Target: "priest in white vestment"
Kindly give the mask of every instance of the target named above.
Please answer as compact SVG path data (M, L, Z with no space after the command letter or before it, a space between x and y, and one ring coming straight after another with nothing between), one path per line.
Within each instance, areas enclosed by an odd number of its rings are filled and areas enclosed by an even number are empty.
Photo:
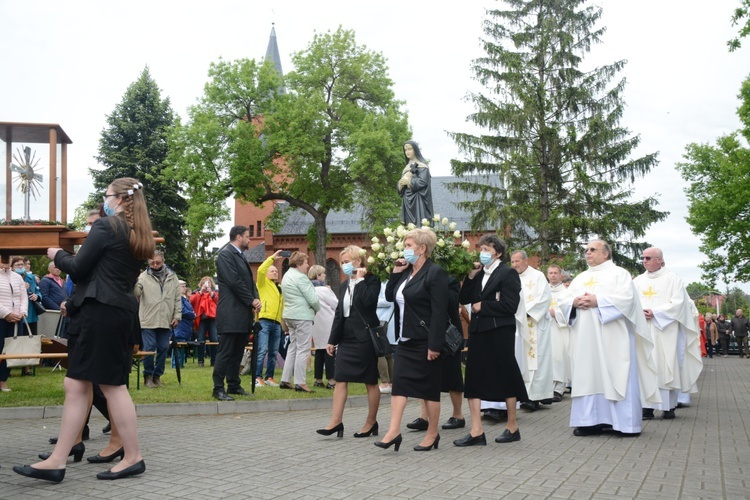
M658 377L658 386L662 402L656 405L644 404L643 419L650 419L654 417L654 410L662 410L664 419L675 419L674 411L677 406L679 393L697 393L697 380L702 368L702 360L698 343L699 337L690 305L691 301L680 278L665 267L662 250L652 247L643 252L642 262L647 271L634 280L655 347L654 354ZM696 344L688 349L688 337Z
M571 359L570 328L560 306L560 302L572 302L573 297L562 281L562 269L557 264L550 264L547 269L547 278L549 282L551 294L551 300L549 312L550 320L550 335L552 350L553 402L560 402L571 380Z
M531 346L526 353L530 380L526 383L526 387L530 402L520 405L533 411L537 409L542 401L548 404L552 402L553 392L552 359L552 349L550 335L550 319L548 313L551 301L551 294L549 285L544 274L528 264L528 254L524 251L516 251L511 256L511 265L519 274L522 286L522 291L525 301L525 309L528 337Z
M574 434L580 436L599 434L609 427L626 435L638 435L642 428L642 401L651 404L660 403L654 355L654 346L633 281L629 273L612 262L612 250L604 240L593 240L586 247L586 258L589 268L574 279L569 288L574 300L564 306L574 344L572 359L572 401L570 426L575 427Z

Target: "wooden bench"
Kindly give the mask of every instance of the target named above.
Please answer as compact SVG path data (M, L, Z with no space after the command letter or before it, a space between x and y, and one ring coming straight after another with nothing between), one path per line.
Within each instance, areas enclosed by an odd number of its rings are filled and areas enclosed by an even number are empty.
M188 347L198 347L202 345L209 346L218 346L220 342L207 341L202 343L198 341L178 341L176 344L182 355L186 354L185 353L185 349ZM194 349L192 358L195 363L195 351Z

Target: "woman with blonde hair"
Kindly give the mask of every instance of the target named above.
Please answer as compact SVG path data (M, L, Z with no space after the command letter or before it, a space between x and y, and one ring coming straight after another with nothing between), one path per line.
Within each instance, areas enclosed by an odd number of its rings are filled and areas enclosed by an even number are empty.
M364 383L367 389L368 401L368 414L364 423L354 437L361 438L378 435L377 413L380 400L380 391L378 385L377 359L367 327L377 327L380 323L376 312L380 285L379 279L374 275L368 273L365 264L365 251L357 246L349 245L340 254L341 269L348 279L342 283L339 294L339 299L327 347L328 355L336 355L336 385L334 389L332 415L327 427L315 431L319 434L330 435L336 432L338 437L343 437L344 428L343 419L344 408L348 397L348 383Z
M404 257L396 262L386 289L386 299L395 302L394 320L399 341L394 364L391 405L391 420L389 429L383 440L373 444L382 448L388 448L394 444L397 452L402 441L400 430L402 417L409 397L425 400L428 422L427 432L420 444L414 447L414 451L427 451L438 448L440 437L438 429L442 375L442 364L439 359L445 340L449 306L449 277L446 271L432 262L429 258L436 244L436 235L431 229L419 228L407 232L404 237Z
M76 348L69 358L69 366L64 383L66 393L57 444L49 458L33 465L15 466L12 470L24 476L55 482L63 481L67 457L87 416L94 383L99 384L108 402L111 417L123 440L124 458L108 471L97 474L97 479L114 480L143 473L146 467L139 448L135 407L125 385L132 365L133 346L139 336L138 305L133 291L143 262L153 256L155 247L142 184L133 178L121 178L112 182L105 192L103 209L107 216L96 221L76 256L58 248L49 248L47 254L57 267L69 274L76 283L74 306L79 308L80 331Z

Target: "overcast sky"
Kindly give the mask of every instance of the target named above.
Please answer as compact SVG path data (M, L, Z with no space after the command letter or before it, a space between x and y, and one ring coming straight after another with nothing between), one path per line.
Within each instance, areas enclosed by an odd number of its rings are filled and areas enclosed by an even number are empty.
M219 59L263 58L274 21L284 72L291 71L291 53L306 49L315 32L334 30L340 25L355 31L357 42L386 56L397 98L404 102L414 134L435 175L450 175L449 161L459 155L445 131L471 131L465 119L474 110L462 100L468 91L478 89L470 71L471 60L482 55L479 43L484 10L498 6L496 2L474 1L435 3L383 0L376 2L277 0L267 2L247 1L175 1L131 0L127 2L27 0L0 0L0 48L3 64L0 82L0 121L59 123L74 142L69 148L69 217L92 189L88 168L98 166L94 158L105 119L146 65L175 112L185 118L187 109L201 95L210 63ZM728 54L725 43L737 31L730 24L731 13L740 0L609 0L595 3L604 7L602 25L608 27L602 43L585 60L587 67L625 59L629 62L621 74L628 82L624 95L627 107L621 124L643 139L636 156L659 150L660 165L644 180L636 182L634 197L659 194L660 209L672 213L666 221L652 226L645 239L664 250L667 264L688 282L701 280L698 265L704 258L698 249L699 242L685 221L686 209L685 185L674 167L690 142L709 142L740 127L736 112L740 83L750 72L750 49ZM46 218L47 196L33 204L32 217ZM21 196L14 197L14 217L23 215ZM47 153L42 146L37 152L45 165Z

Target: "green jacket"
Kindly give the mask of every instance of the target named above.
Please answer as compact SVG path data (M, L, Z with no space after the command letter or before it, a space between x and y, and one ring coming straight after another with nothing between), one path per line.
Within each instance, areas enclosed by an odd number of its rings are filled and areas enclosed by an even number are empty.
M151 269L147 267L147 270L141 273L135 287L135 296L139 298L139 316L141 329L171 328L170 322L174 319L180 322L182 315L182 310L178 279L176 273L167 267L166 271L167 275L163 284L151 273Z
M263 262L258 269L256 283L262 305L258 318L263 319L268 319L280 322L282 317L282 312L284 305L284 299L279 288L275 282L267 278L266 274L268 270L274 263L274 257L271 256Z
M282 316L283 319L298 320L306 320L313 321L316 313L320 308L320 304L318 296L310 279L295 268L289 268L282 280L282 288L284 296L284 306Z

